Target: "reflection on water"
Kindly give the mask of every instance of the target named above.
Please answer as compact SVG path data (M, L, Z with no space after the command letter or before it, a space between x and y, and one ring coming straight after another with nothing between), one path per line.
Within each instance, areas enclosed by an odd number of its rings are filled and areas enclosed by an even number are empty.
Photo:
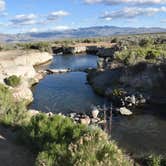
M86 84L86 73L80 72L73 72L69 73L53 75L49 75L44 78L39 84L35 86L34 91L34 101L31 106L33 108L41 110L45 112L50 112L48 111L57 112L64 112L62 113L69 112L85 112L90 110L91 105L103 104L104 103L104 99L94 94L93 90L91 89L90 85Z
M46 112L50 111L55 112L80 112L89 111L92 104L95 105L99 104L103 105L105 101L102 97L97 96L92 90L90 86L86 82L86 73L80 72L72 72L63 74L51 75L46 76L39 84L35 86L33 90L34 94L34 101L30 107L36 109ZM165 112L165 109L156 108L152 109L148 109L143 112L133 116L129 117L118 116L113 118L112 133L112 138L117 141L118 144L128 152L132 153L136 156L146 154L151 152L161 154L165 154L166 150L166 114L163 114L162 112ZM49 65L49 68L70 68L74 70L85 69L91 67L96 67L96 56L87 55L89 56L55 56L55 57L51 65ZM161 114L158 114L160 110Z

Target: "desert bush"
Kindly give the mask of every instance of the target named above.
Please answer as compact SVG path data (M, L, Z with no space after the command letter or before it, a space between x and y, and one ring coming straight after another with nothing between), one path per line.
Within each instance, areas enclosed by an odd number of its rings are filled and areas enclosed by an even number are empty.
M26 116L26 109L25 104L24 102L16 103L15 103L12 95L9 89L2 84L0 84L0 122L5 124L8 125L19 125L25 122Z
M91 128L84 126L80 124L75 124L71 119L57 115L52 117L48 117L44 114L40 114L32 118L30 124L24 128L21 134L21 141L23 142L33 149L38 155L36 161L36 165L56 166L66 166L66 165L70 166L97 165L103 166L106 165L110 166L113 165L117 165L121 166L125 165L129 166L132 165L131 162L125 159L122 152L118 148L114 142L110 142L106 133L97 128Z
M0 115L1 115L0 117L2 117L2 115L3 115L9 111L12 107L14 103L13 102L12 94L11 93L7 87L2 84L0 84Z
M132 46L125 50L120 51L116 51L115 54L115 60L117 60L127 65L132 65L141 62L148 61L146 62L151 62L155 63L164 60L166 56L166 48L165 44L157 46L155 45L150 45L147 47Z
M21 48L26 50L31 49L38 50L42 52L46 51L47 52L52 52L50 45L50 43L48 42L34 42L30 43L18 43L17 46Z
M7 78L4 79L6 80L4 80L6 84L10 86L15 87L19 85L20 85L21 81L21 78L15 75L13 75Z

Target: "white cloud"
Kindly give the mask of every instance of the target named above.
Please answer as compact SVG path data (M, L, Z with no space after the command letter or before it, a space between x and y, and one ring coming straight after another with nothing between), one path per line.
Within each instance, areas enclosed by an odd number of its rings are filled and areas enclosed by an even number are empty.
M132 7L128 8L123 8L123 9L111 12L112 13L106 12L103 16L99 17L106 20L108 20L123 18L134 18L138 16L144 15L147 16L151 16L157 13L162 12L166 12L166 7L154 8L143 8Z
M52 21L56 20L61 17L67 16L70 14L68 12L61 10L60 11L56 11L49 14L47 18L48 20Z
M27 14L29 15L21 14L20 15L16 15L13 19L9 20L11 21L13 25L17 26L18 25L31 25L36 23L36 20L37 16L33 14Z
M69 30L71 28L67 26L54 26L56 27L52 28L52 30L57 31L62 31Z
M5 5L6 5L4 0L0 0L0 11L4 11L5 9Z
M138 4L142 5L149 4L147 5L154 4L166 4L166 0L83 0L87 3L90 4L101 3L109 5L113 5L125 3L132 4L140 5Z
M33 28L28 31L31 33L35 33L39 31L37 28Z

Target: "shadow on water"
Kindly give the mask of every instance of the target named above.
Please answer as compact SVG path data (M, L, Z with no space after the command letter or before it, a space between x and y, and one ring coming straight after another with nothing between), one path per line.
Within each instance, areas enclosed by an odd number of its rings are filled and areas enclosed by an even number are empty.
M137 110L136 114L130 117L124 117L120 116L114 117L113 121L112 130L112 138L116 140L120 146L124 148L124 149L135 157L141 157L145 155L154 154L161 155L165 155L166 149L166 132L165 134L166 128L166 116L165 109L161 107L162 108L156 107L152 107L154 108L147 108L144 110Z

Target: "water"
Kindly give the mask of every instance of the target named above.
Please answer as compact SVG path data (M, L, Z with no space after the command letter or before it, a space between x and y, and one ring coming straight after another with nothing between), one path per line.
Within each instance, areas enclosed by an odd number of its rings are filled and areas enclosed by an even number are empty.
M34 89L34 101L31 106L32 107L41 110L45 112L57 112L55 113L61 112L65 113L72 112L85 112L90 111L90 107L93 105L103 104L104 103L104 99L103 98L96 95L94 93L90 86L86 82L86 73L82 72L72 72L68 73L53 75L49 75L44 78Z
M87 83L86 77L86 73L77 71L86 69L90 67L96 68L97 61L97 57L92 55L81 55L77 57L72 55L68 56L63 56L57 55L54 59L52 63L48 66L46 66L53 69L64 68L69 68L76 71L77 72L73 72L61 74L48 75L35 86L33 90L34 96L34 101L31 105L30 107L36 109L46 112L57 112L55 113L61 112L65 113L72 112L85 112L90 111L92 105L99 105L97 104L103 105L105 101L105 99L95 94L92 89Z
M148 108L148 109L140 111L140 113L130 117L125 117L117 116L119 117L114 117L113 121L112 132L112 138L117 141L118 144L125 150L131 154L135 157L142 157L145 155L155 154L160 155L160 154L165 155L166 151L166 114L164 109L160 108L152 108Z
M46 67L53 68L70 68L76 71L68 73L53 75L48 75L36 85L33 89L34 97L34 101L30 107L36 109L46 112L52 111L53 112L85 112L90 110L91 105L102 105L107 102L104 98L100 97L94 93L91 87L87 84L86 77L86 73L77 71L78 70L83 70L90 67L96 67L97 56L88 55L86 56L56 56L51 64ZM112 133L112 137L118 144L123 149L136 157L146 155L151 153L162 154L164 155L166 151L166 117L165 108L154 107L143 110L138 110L135 116L127 117L119 116L113 117Z
M53 69L57 68L55 69L64 68L69 68L73 70L84 70L88 68L96 68L97 62L97 57L93 55L85 55L87 56L82 55L76 56L72 55L60 56L62 55L57 55L54 59L52 63L49 67L49 68Z

